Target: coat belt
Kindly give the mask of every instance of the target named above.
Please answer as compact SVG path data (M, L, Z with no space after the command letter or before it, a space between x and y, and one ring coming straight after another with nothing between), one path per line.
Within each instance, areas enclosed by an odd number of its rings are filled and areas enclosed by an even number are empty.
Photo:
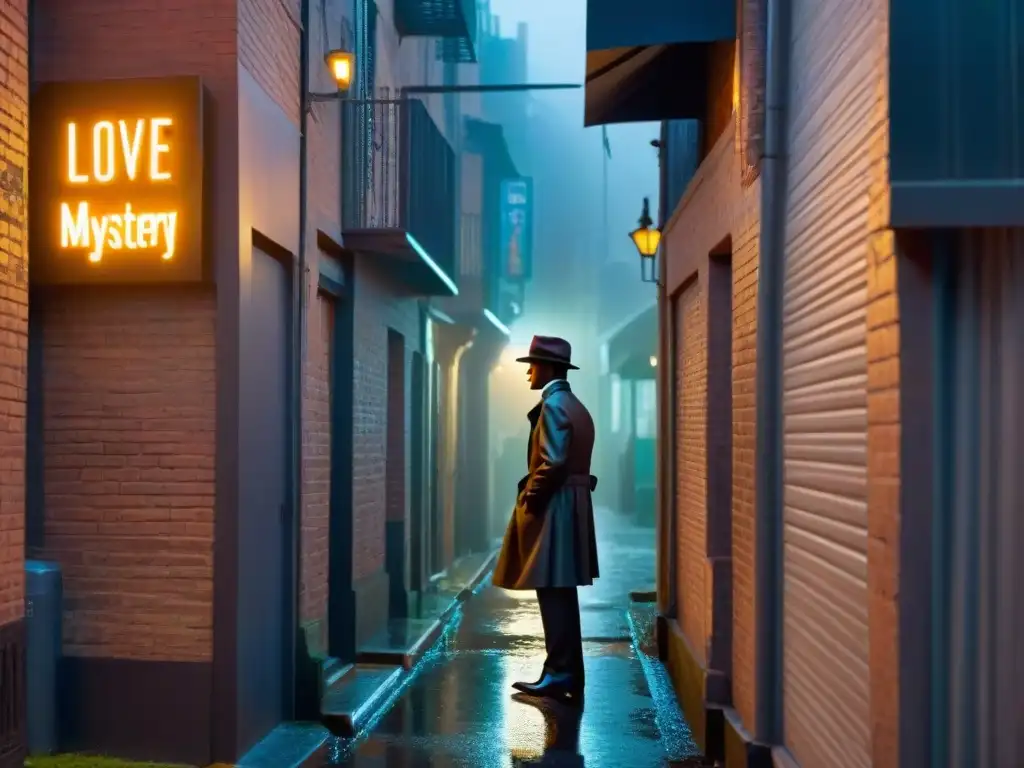
M591 488L592 490L596 483L597 478L595 476L587 474L575 474L567 476L563 484L564 486L579 486Z

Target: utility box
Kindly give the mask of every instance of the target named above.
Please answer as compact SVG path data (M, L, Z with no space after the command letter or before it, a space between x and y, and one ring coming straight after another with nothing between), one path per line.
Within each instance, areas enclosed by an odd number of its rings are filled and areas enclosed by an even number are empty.
M58 673L62 651L62 577L59 563L26 560L26 632L27 636L26 669L27 725L28 751L30 755L52 754L58 750Z

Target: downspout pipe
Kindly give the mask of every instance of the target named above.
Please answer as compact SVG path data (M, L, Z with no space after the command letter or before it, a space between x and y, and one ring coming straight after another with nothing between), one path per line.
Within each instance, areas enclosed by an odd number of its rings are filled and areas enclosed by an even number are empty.
M755 739L762 744L780 744L782 732L782 630L783 582L782 545L783 538L782 383L782 299L785 269L785 228L787 173L786 114L789 71L790 0L768 0L765 99L765 144L761 164L761 223L759 249L756 366L756 475L755 479L756 527L756 583L762 585L756 601L756 706Z
M659 419L656 446L658 513L656 517L656 539L658 543L657 599L659 612L668 619L675 616L674 529L674 465L673 448L675 443L672 392L675 362L672 350L674 346L672 320L667 285L669 243L663 237L658 258L657 305L659 327L658 342L657 390L656 394ZM668 209L668 158L667 126L664 121L661 126L658 151L660 184L659 199L659 228L663 230L666 221L672 214Z
M299 709L303 694L299 690L299 666L298 657L301 646L298 641L301 635L300 592L302 494L301 487L303 452L302 440L303 402L302 391L307 293L307 271L308 175L309 72L311 0L301 0L300 58L299 188L298 232L298 250L295 275L293 280L292 365L291 388L292 427L291 498L292 504L291 527L291 563L292 591L290 623L292 634L291 673L291 710L294 718Z

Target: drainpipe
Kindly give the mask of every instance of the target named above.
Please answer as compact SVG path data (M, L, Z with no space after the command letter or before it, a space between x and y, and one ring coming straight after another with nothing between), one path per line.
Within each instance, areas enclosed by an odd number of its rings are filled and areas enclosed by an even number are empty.
M783 523L782 500L783 467L782 456L782 298L785 265L786 153L786 100L788 88L788 45L790 18L790 0L769 0L767 6L767 34L765 100L765 143L761 166L761 206L760 257L758 274L756 428L756 583L763 585L756 601L756 674L757 686L755 739L764 744L779 743L782 731L782 612L783 603L782 550Z
M674 410L672 400L672 385L675 362L672 352L674 331L667 289L667 265L669 250L667 239L662 239L658 263L657 306L659 327L657 356L658 362L656 375L657 387L656 395L659 418L656 447L658 513L656 517L657 565L657 595L659 612L665 617L675 617L674 520ZM660 172L659 216L661 229L672 212L668 211L667 178L668 174L667 131L663 121L660 134L658 151ZM659 637L659 650L664 648L663 638Z
M458 536L457 497L458 483L455 476L459 462L458 457L462 446L459 437L460 420L458 407L460 370L463 357L473 345L476 334L475 328L472 337L458 346L455 350L449 367L448 378L445 427L446 437L444 448L444 461L445 515L446 520L451 520L453 526L451 532L452 539L451 562L446 562L446 568L460 556L458 545Z
M300 58L299 188L297 276L293 279L293 304L294 310L292 336L292 460L291 475L292 495L291 538L292 601L290 621L292 630L291 679L291 697L293 718L298 709L300 698L298 687L298 641L300 630L301 507L302 503L301 481L302 475L302 391L307 289L307 264L306 259L308 204L308 95L310 43L309 34L311 13L310 0L301 0Z

